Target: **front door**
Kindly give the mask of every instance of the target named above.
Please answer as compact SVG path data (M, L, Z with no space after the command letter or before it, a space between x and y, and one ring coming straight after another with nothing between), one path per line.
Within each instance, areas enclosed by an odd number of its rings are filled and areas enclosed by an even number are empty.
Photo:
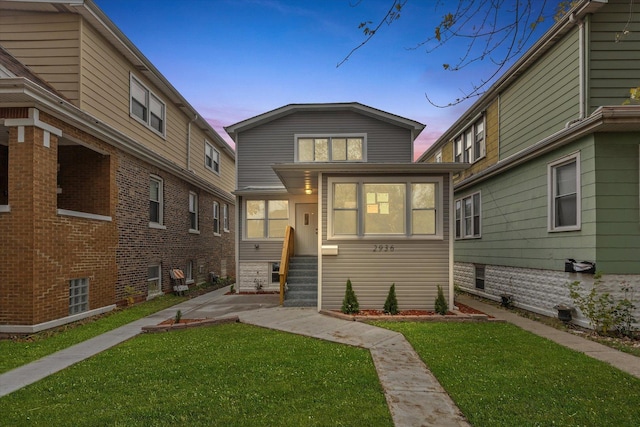
M318 227L317 214L318 204L296 204L295 243L294 250L296 255L317 255L317 249Z

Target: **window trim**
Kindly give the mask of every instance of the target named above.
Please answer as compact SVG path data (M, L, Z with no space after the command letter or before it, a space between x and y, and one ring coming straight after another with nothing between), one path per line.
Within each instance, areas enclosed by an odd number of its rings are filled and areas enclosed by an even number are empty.
M219 236L221 235L220 228L220 206L219 202L215 201L213 203L213 228L214 236Z
M295 163L308 163L310 162L300 162L299 157L299 140L307 138L310 139L320 139L324 138L328 139L328 163L362 163L367 162L367 133L338 133L336 134L294 134L294 155ZM362 159L358 160L333 160L332 151L332 145L331 143L332 139L341 139L343 138L362 138ZM323 163L321 162L311 161L310 163Z
M199 213L198 215L199 207L198 194L190 190L189 195L188 207L189 217L189 233L199 233ZM193 223L191 216L195 214L195 227L196 228L192 227ZM194 211L191 207L192 203L191 204L192 196L194 201Z
M481 190L473 193L470 193L461 198L455 199L453 206L454 206L454 210L452 214L454 219L454 228L453 232L455 240L459 240L478 239L482 238L482 203ZM472 234L467 234L465 222L464 203L468 198L471 202L471 220ZM475 213L474 203L474 199L477 195L478 199L479 213ZM475 230L475 217L478 216L478 230ZM458 217L458 204L460 204L460 217Z
M230 231L229 226L229 204L224 203L223 208L223 231L227 233L231 232Z
M129 113L131 117L165 139L166 137L167 108L165 102L152 91L138 78L132 73L130 73L130 92L129 97L130 105L130 109ZM138 85L145 93L145 103L143 106L147 109L146 120L136 115L133 111L134 99L138 102L141 102L134 97L134 84ZM151 125L151 101L153 97L161 106L162 108L163 117L161 118L162 122L162 130L160 131Z
M185 268L185 284L193 284L195 281L193 277L193 272L194 262L192 259L188 259L186 263Z
M327 240L442 240L444 236L444 212L443 177L403 177L391 176L389 177L328 177L327 182ZM364 234L364 222L366 199L363 189L365 184L405 184L405 230L404 234ZM333 231L333 191L335 183L356 183L357 204L356 208L357 222L357 231L355 235L335 235ZM435 225L436 229L434 234L413 234L412 214L414 209L412 204L411 189L412 184L421 184L419 183L436 184L435 204Z
M156 175L150 174L149 184L151 187L151 182L154 181L158 183L158 215L159 219L158 222L151 221L151 214L149 220L149 228L167 229L164 225L164 195L163 197L164 189L164 180L160 177ZM149 198L150 203L154 201Z
M442 149L441 149L437 151L435 155L435 163L442 163Z
M219 175L220 175L220 152L216 149L214 145L206 140L204 140L204 154L205 168ZM213 156L208 156L207 149L210 149L212 154L217 154L217 161L214 160ZM211 167L207 163L207 159L211 157Z
M279 198L248 198L243 201L243 226L242 239L248 241L282 241L285 237L269 237L269 202L274 201L282 201L287 202L287 221L288 225L291 225L291 209L292 207L289 199ZM252 201L257 201L264 202L264 218L262 219L264 222L262 237L247 237L248 227L248 223L247 204ZM277 218L281 220L285 218Z
M146 292L147 290L147 300L163 294L162 289L162 266L160 262L156 264L149 264L147 267L147 277L146 281L147 287ZM158 292L153 293L149 292L149 282L153 281L158 280ZM157 267L158 271L157 277L151 278L149 276L149 268L153 267Z
M577 231L581 230L581 175L580 152L578 151L551 162L547 166L547 173L548 185L547 189L548 197L548 232L554 232ZM576 183L576 225L564 226L555 227L555 217L556 206L555 202L556 196L555 192L556 184L556 172L557 168L571 163L575 163L576 167L575 175Z
M452 138L453 144L453 158L455 163L468 163L472 164L486 158L486 113L481 113L474 118L468 125L463 128ZM482 138L478 139L477 125L482 122ZM479 146L477 141L481 141ZM472 140L468 141L469 136ZM476 151L480 151L479 155Z

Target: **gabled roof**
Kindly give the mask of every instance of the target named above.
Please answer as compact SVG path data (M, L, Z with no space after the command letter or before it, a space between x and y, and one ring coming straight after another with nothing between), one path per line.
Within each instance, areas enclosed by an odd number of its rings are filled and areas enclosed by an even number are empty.
M454 137L480 113L484 111L499 93L515 81L539 59L547 52L585 16L596 11L606 4L608 0L582 0L561 19L559 20L513 65L439 138L421 155L417 162L422 162L439 148Z
M253 117L224 128L236 143L237 134L288 115L300 112L352 111L361 114L411 130L412 136L412 142L426 126L416 121L399 116L377 109L355 102L348 103L321 103L299 104L290 104Z
M235 153L233 149L208 123L196 110L175 88L129 39L108 17L92 0L0 0L0 9L47 13L62 13L79 14L85 19L121 54L132 63L138 73L142 74L157 86L170 101L190 117L195 118L195 122L202 129L235 160Z

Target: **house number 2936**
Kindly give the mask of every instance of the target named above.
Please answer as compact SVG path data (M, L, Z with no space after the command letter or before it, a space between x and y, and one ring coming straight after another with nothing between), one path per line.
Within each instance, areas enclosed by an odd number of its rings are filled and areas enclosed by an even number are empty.
M373 252L393 252L395 248L394 249L394 245L374 245L373 248Z

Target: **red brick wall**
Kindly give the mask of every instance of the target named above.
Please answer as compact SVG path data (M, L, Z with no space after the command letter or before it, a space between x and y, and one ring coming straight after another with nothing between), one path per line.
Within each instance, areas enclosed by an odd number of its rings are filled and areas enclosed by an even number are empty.
M8 202L8 146L0 145L0 205L6 205Z

